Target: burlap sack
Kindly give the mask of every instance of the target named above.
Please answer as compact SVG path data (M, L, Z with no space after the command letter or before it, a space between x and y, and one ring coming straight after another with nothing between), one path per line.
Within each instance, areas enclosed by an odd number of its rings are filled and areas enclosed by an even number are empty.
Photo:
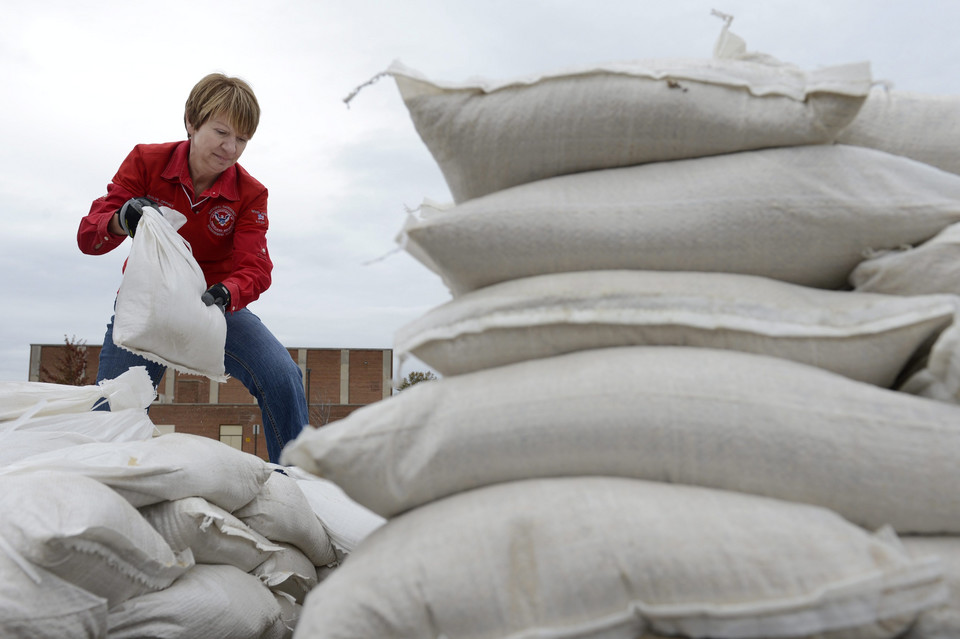
M62 579L51 572L24 559L13 551L9 544L0 538L0 574L4 575L0 582L0 636L11 638L50 639L88 639L92 637L105 637L107 630L107 600Z
M821 369L783 359L733 351L688 347L655 346L599 349L540 359L421 383L321 428L306 430L283 451L285 461L331 480L360 504L387 517L454 493L490 484L527 478L602 474L721 488L828 507L855 523L871 528L889 524L899 532L960 534L960 407L858 382Z
M17 434L23 435L38 434L74 434L83 436L91 441L110 442L142 441L152 438L156 430L145 408L128 408L114 411L87 411L36 416L22 416L16 419L0 423L0 437Z
M131 368L112 380L103 380L97 384L79 386L42 382L0 381L0 428L6 429L13 426L2 422L9 420L16 420L22 417L39 417L51 415L73 415L86 412L104 401L108 401L112 409L118 411L138 408L142 410L148 408L156 396L151 379L142 365Z
M141 508L140 513L161 535L174 550L181 551L189 548L197 564L211 564L232 565L248 573L282 548L253 530L233 515L199 497L187 497L171 501L166 501Z
M911 556L918 558L936 557L940 562L944 570L945 579L950 592L947 602L940 606L923 612L917 622L903 639L954 639L960 636L960 536L904 536L901 541Z
M137 227L116 300L113 337L117 346L182 372L207 376L216 381L226 381L224 350L226 335L226 320L218 307L205 305L200 298L207 288L204 275L189 246L176 230L186 221L182 213L161 206L162 212L147 206Z
M455 201L461 202L521 184L564 174L763 148L833 142L837 133L854 119L868 93L871 78L868 64L829 67L807 72L775 60L713 59L655 59L567 69L552 73L500 81L436 82L396 61L384 74L394 78L416 129L440 167Z
M913 356L924 354L942 330L954 322L959 299L945 294L909 297L813 289L766 278L738 274L650 271L590 271L537 276L504 282L467 293L435 308L396 331L395 352L402 358L413 355L443 375L460 374L527 360L594 348L637 345L671 345L721 348L781 357L837 372L854 379L890 388Z
M130 504L108 487L94 480L78 474L52 471L38 471L0 477L0 535L19 556L50 571L62 579L106 600L111 607L133 597L167 588L194 564L190 551L176 553Z
M955 174L960 174L960 159L956 151L960 143L960 124L956 116L960 106L960 95L942 95L896 90L881 86L872 89L855 118L837 137L837 142L872 148L907 157Z
M936 293L947 293L960 296L960 224L952 224L930 239L915 246L904 246L869 254L850 274L850 284L858 291L912 296Z
M317 584L319 580L317 568L309 558L295 546L288 544L280 544L281 549L273 553L262 563L254 568L251 573L258 577L274 593L285 593L293 598L293 603L302 603L307 595Z
M40 454L0 467L0 475L47 469L70 471L93 478L111 487L136 507L193 496L201 497L229 512L246 504L256 496L272 471L271 467L260 458L208 437L183 433L172 433L147 440L128 442L100 442L75 446Z
M299 468L291 467L284 470L294 478L306 497L312 511L317 516L328 535L333 546L338 561L353 551L373 531L385 523L385 519L349 497L341 488L331 481L314 475Z
M314 566L323 566L336 562L336 555L330 538L296 480L281 472L273 472L269 477L256 497L233 514L245 524L273 542L293 544L307 555Z
M393 519L370 536L347 561L308 595L296 635L316 639L354 637L481 639L533 637L631 639L648 634L689 637L759 638L878 639L897 637L923 611L941 603L946 596L941 569L936 561L911 559L889 532L871 535L827 510L731 492L607 477L576 477L533 480L490 486L437 501Z
M292 635L284 623L280 606L273 594L255 577L231 565L209 565L201 564L194 567L168 589L129 600L123 604L110 609L108 617L108 636L112 639L141 639L145 637L164 639L191 637L204 637L284 639Z
M508 189L449 208L426 203L408 219L397 240L409 253L439 275L454 295L508 280L549 273L611 269L729 272L758 275L819 288L840 289L867 252L924 242L960 219L960 177L915 161L870 149L841 145L821 145L756 151L590 172L548 179Z

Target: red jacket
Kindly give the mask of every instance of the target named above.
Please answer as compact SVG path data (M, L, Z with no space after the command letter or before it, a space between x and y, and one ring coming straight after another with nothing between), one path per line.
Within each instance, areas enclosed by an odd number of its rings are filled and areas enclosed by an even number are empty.
M107 188L107 194L93 201L88 214L81 220L78 232L78 246L83 253L94 255L104 254L120 245L127 236L110 234L107 228L113 214L130 198L145 196L158 203L183 213L188 219L178 232L188 241L206 279L207 287L221 281L231 293L231 312L244 308L268 288L271 282L272 263L267 249L266 234L268 229L267 204L267 189L237 164L224 171L213 185L199 197L195 196L188 166L189 140L171 143L138 145L128 155Z

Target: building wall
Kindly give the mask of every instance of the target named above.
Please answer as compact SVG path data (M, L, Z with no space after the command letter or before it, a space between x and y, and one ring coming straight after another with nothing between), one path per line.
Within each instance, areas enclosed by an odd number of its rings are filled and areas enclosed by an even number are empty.
M181 373L168 369L158 387L158 397L149 410L151 421L163 430L189 433L221 440L221 426L240 426L242 435L239 439L241 450L268 459L260 410L254 398L237 379L231 378L225 383L213 382L206 377ZM289 348L290 355L302 369L310 416L310 424L317 427L344 418L355 410L391 395L393 384L393 352L389 349ZM66 344L31 345L29 381L48 382L58 373L68 348ZM85 346L88 377L86 383L95 384L100 345ZM236 443L237 437L230 437L229 442Z

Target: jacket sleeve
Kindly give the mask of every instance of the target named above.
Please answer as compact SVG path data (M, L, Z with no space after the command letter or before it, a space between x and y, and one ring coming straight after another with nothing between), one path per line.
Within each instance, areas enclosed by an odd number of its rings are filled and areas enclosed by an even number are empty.
M231 294L231 311L239 310L256 300L271 285L273 265L267 247L266 235L269 225L267 214L267 189L263 189L247 203L238 217L234 233L232 272L223 282Z
M129 198L137 197L136 192L142 195L145 190L143 183L143 163L136 147L123 162L107 189L107 194L94 200L87 215L81 219L77 237L78 245L82 253L93 255L104 254L116 248L126 239L126 235L114 235L107 230L112 217Z

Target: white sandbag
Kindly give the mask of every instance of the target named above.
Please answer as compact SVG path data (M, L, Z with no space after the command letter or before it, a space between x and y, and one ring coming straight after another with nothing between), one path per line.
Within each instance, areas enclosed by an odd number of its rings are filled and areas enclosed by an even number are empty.
M7 638L52 639L87 639L107 636L107 600L66 581L39 566L32 564L19 555L6 541L0 538L0 600L0 636Z
M319 580L317 569L311 560L298 548L289 544L280 544L281 548L269 556L264 562L257 566L250 572L259 578L269 588L275 593L285 593L291 596L295 603L301 604L307 595L317 584Z
M716 349L658 346L590 350L438 379L355 411L342 420L305 431L284 450L283 461L333 481L358 503L386 517L457 492L499 482L538 477L602 474L720 488L824 506L869 529L889 524L899 532L960 533L960 407L850 380L831 372L779 358Z
M271 554L281 549L231 514L199 497L188 497L171 501L162 502L141 508L140 513L161 535L174 550L181 551L190 548L197 564L226 564L235 566L248 573L269 558Z
M111 411L89 411L73 413L62 413L39 416L23 415L10 421L0 422L0 436L13 433L74 433L88 437L94 441L107 442L140 441L152 438L156 429L148 414L144 408L128 408Z
M302 605L298 603L288 594L281 592L274 592L274 595L281 609L281 619L284 625L288 630L288 636L292 637L297 626L302 612Z
M897 90L880 86L871 90L855 118L836 138L839 143L868 147L911 158L955 174L960 174L960 158L956 150L960 142L960 124L956 116L960 106L960 95L941 95Z
M633 639L646 633L688 637L877 639L896 637L922 611L944 601L945 589L937 562L911 559L889 531L871 535L828 510L737 493L619 478L579 477L533 480L491 486L437 501L393 519L374 533L336 571L309 594L297 630L297 637L485 638L522 637Z
M157 395L145 367L137 366L131 368L114 379L101 381L97 384L80 386L42 382L28 382L8 381L0 382L0 428L4 427L3 421L16 419L24 416L33 417L60 414L73 414L86 412L104 400L108 400L113 410L147 409Z
M243 506L256 496L272 471L267 463L258 457L241 451L211 438L184 433L171 433L144 441L122 442L99 442L38 454L0 468L0 475L30 472L39 469L56 469L86 475L111 487L136 507L193 496L201 497L229 512Z
M936 557L944 569L945 579L950 592L947 602L936 608L923 612L915 625L903 639L955 639L960 636L960 536L932 537L904 536L901 541L911 556L918 558Z
M846 287L848 277L867 251L887 249L925 241L960 219L960 177L912 160L869 149L839 144L763 150L583 173L526 184L447 208L425 202L419 212L410 215L397 240L410 254L439 275L454 295L503 281L547 273L615 269L728 272L758 275L818 288L837 289Z
M771 147L829 143L856 116L869 91L871 77L868 63L827 67L808 72L768 57L761 59L650 59L563 69L555 72L504 80L471 79L464 82L436 82L396 61L382 75L393 77L417 131L441 169L455 201L461 202L520 184L571 173Z
M270 590L263 586L257 578L233 566L200 564L194 567L168 589L138 597L110 609L108 619L109 639L197 639L211 637L230 639L280 639L289 636L289 630L282 622L280 605Z
M37 454L89 443L116 441L141 441L152 438L155 426L144 409L131 408L118 411L91 411L48 415L41 417L30 417L27 413L16 419L0 423L0 466L20 461Z
M443 375L460 374L522 361L593 348L636 345L672 345L722 348L775 356L812 365L879 386L891 387L904 366L945 328L954 322L960 298L948 295L908 297L813 289L766 278L738 274L649 271L591 271L545 275L504 282L471 292L438 306L396 331L394 351L402 357L412 354Z
M953 325L945 330L939 337L935 348L931 350L928 356L904 374L905 380L897 387L900 391L940 401L960 403L960 358L956 357L960 350L960 325Z
M12 463L17 462L27 457L51 451L61 450L68 447L97 442L93 438L83 434L68 432L26 431L14 431L10 432L0 432L0 467Z
M82 475L52 471L27 473L0 477L0 535L23 558L48 570L62 579L106 600L111 607L129 598L168 587L194 564L190 552L176 553L130 504L108 487Z
M338 486L331 481L316 476L297 468L288 468L284 470L295 478L314 512L327 532L339 559L353 551L368 535L384 523L385 519L352 499Z
M314 566L324 566L336 561L336 555L330 538L296 480L281 472L272 472L257 496L247 504L233 513L242 522L271 541L293 544L309 557Z
M164 207L145 207L135 235L116 300L113 334L114 342L119 346L153 361L186 373L203 375L220 382L227 380L224 365L224 350L226 335L226 321L218 306L204 304L201 298L207 287L204 275L189 246L176 231L187 219L180 212Z
M917 296L934 293L960 295L958 280L960 274L960 223L949 226L932 238L916 246L907 246L897 249L871 252L851 273L850 282L858 292L875 292L894 295ZM950 328L943 334L935 351L930 353L928 361L922 362L899 389L903 391L945 401L960 402L960 362L954 361L953 354L960 352L960 328Z
M934 293L947 293L960 295L960 224L952 224L930 239L916 246L904 246L870 253L850 274L850 284L858 291L905 295L920 295Z

